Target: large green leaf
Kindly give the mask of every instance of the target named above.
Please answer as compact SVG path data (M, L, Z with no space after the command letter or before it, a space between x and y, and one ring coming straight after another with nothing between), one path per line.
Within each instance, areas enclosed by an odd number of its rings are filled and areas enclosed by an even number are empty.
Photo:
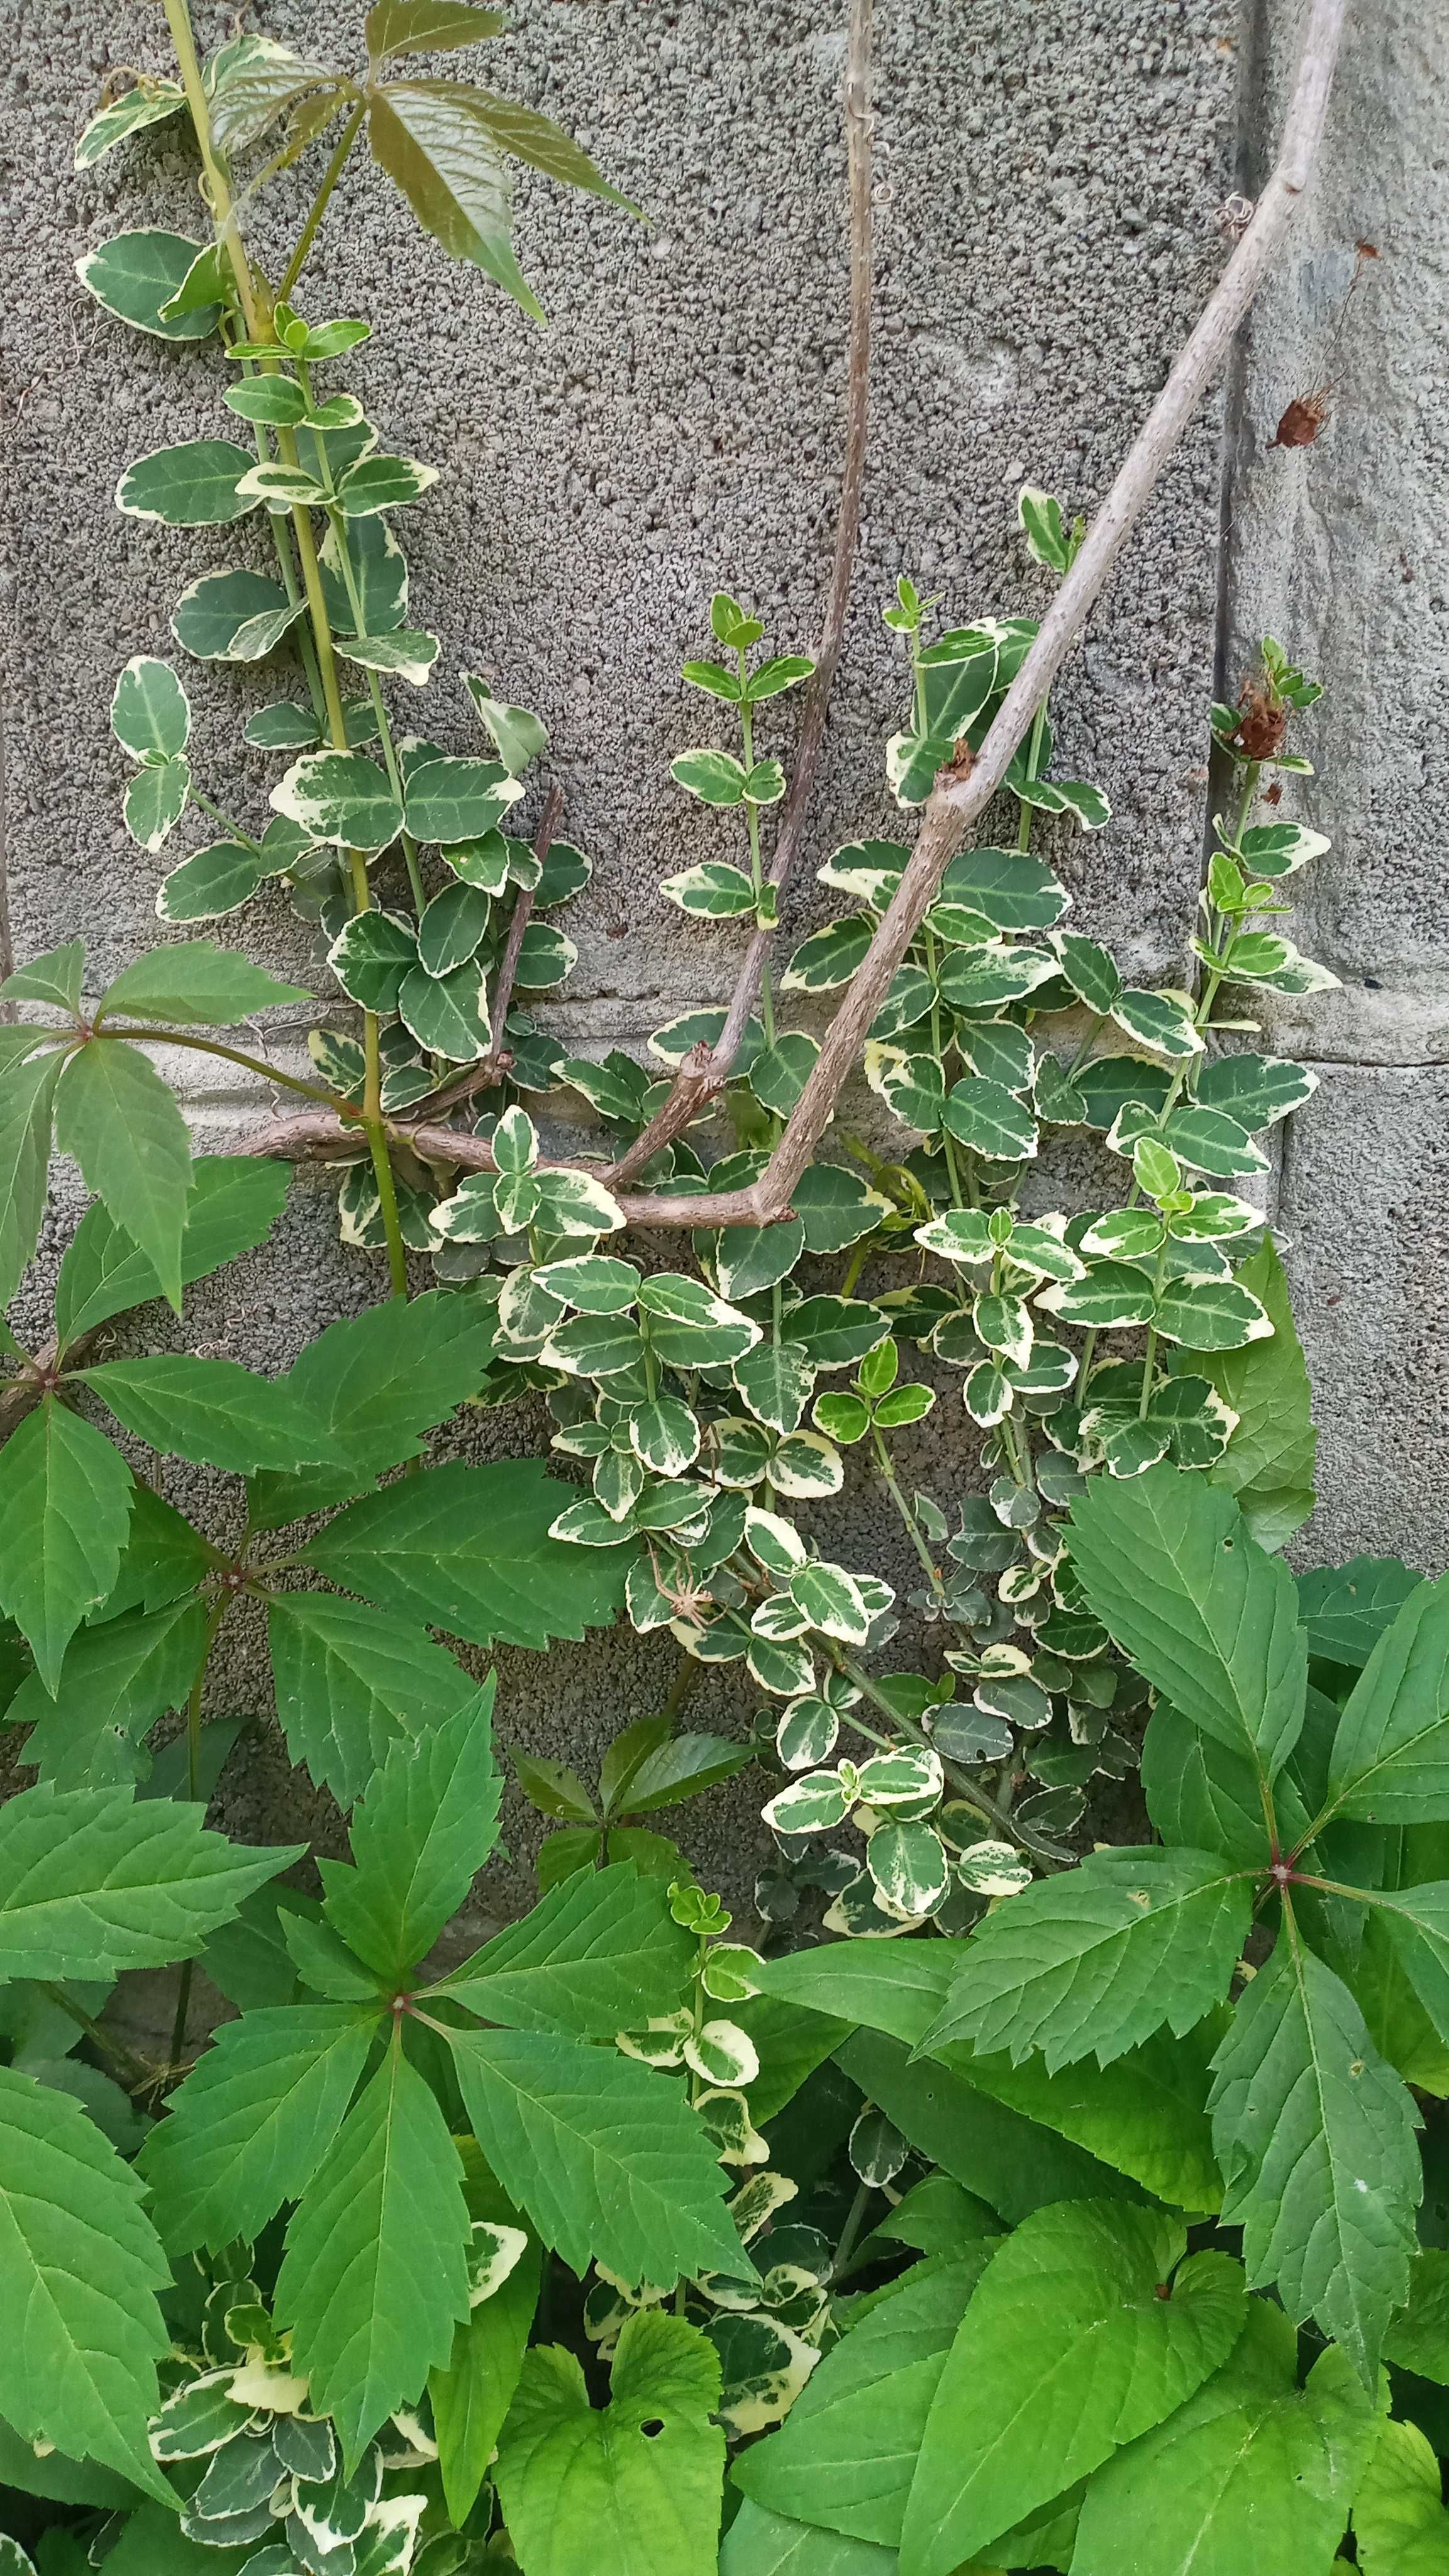
M0 1083L0 1312L10 1303L34 1252L45 1208L54 1098L65 1057L53 1049L9 1067Z
M364 2005L319 2003L258 2010L221 2026L145 2142L137 2168L154 2193L158 2227L175 2254L203 2244L218 2250L238 2237L255 2239L284 2202L299 2200L342 2123L377 2026L378 2012Z
M888 2291L814 2370L780 2431L741 2455L733 2469L734 2482L754 2501L790 2517L894 2548L899 2544L910 2488L936 2389L963 2315L1000 2237L984 2237L959 2259L923 2266Z
M491 1728L494 1685L492 1677L460 1711L422 1736L396 1739L354 1814L350 1835L355 1867L327 1859L320 1864L326 1892L323 1910L344 1941L381 1976L400 1978L420 1961L460 1905L494 1845L502 1784L493 1756Z
M480 1644L499 1642L540 1648L556 1637L581 1638L588 1627L609 1623L622 1597L628 1550L581 1549L551 1539L548 1529L571 1495L534 1460L478 1466L452 1463L412 1477L350 1506L311 1543L303 1560L341 1586L361 1593L397 1615L423 1621Z
M98 1612L93 1614L93 1624L108 1623L137 1606L153 1612L196 1590L208 1573L221 1570L229 1560L186 1521L185 1516L144 1485L134 1488L131 1515L117 1580Z
M478 1391L496 1340L496 1309L464 1294L433 1290L409 1302L392 1300L331 1324L301 1355L283 1382L333 1434L348 1463L337 1471L317 1471L300 1478L262 1477L252 1495L252 1525L271 1528L353 1495L383 1469L420 1453L421 1435Z
M1061 2200L1136 2196L1134 2184L1076 2144L994 2098L943 2065L912 2061L904 2045L883 2033L860 2030L836 2051L837 2062L927 2158L974 2192L1013 2226L1039 2207Z
M107 987L101 1002L107 1014L186 1025L230 1024L251 1018L257 1011L275 1004L304 1002L312 998L305 989L282 983L237 951L221 948L206 939L158 947L134 961Z
M216 326L220 309L215 305L165 319L161 309L174 298L203 246L194 240L161 230L144 229L123 232L76 261L76 275L105 309L132 326L162 339L181 341L206 338ZM94 132L105 136L86 157L97 158L120 133L103 127L105 118L118 120L129 110L129 121L119 129L126 132L152 117L146 114L147 94L138 87L95 119L82 138L83 149ZM154 116L170 117L185 103L182 90L166 83L150 105Z
M1281 2312L1256 2299L1249 2304L1247 2328L1224 2366L1175 2414L1117 2454L1092 2478L1083 2503L1072 2567L1078 2576L1241 2576L1248 2570L1293 2570L1297 2576L1327 2576L1376 2426L1376 2413L1344 2353L1333 2348L1321 2354L1298 2392L1294 2330Z
M1241 2268L1220 2253L1186 2258L1186 2229L1166 2213L1115 2203L1075 2203L1039 2210L991 2257L946 2360L927 2421L901 2539L903 2576L951 2576L962 2561L1056 2497L1183 2403L1229 2355L1246 2321L1246 2293Z
M1393 2322L1383 2344L1386 2359L1440 2385L1449 2387L1449 2251L1425 2246L1416 2259L1411 2270L1409 2295L1404 2310Z
M1389 2318L1406 2297L1422 2181L1413 2097L1375 2048L1350 1991L1287 1927L1238 2006L1232 2030L1214 2060L1213 2125L1225 2182L1223 2221L1243 2226L1244 2259L1254 2285L1275 2285L1288 2314L1300 2322L1310 2317L1343 2344L1370 2387Z
M192 1162L193 1189L187 1202L180 1252L181 1279L185 1287L262 1243L279 1215L291 1178L291 1166L258 1157L206 1156ZM101 1203L93 1204L83 1217L61 1263L56 1292L56 1332L63 1346L127 1309L159 1297L164 1293L153 1265Z
M450 50L505 33L507 21L501 12L471 4L471 0L378 0L366 15L365 32L370 59L384 62L409 53Z
M0 2414L22 2436L119 2470L147 2492L174 2499L150 2458L146 2427L159 2402L155 2364L170 2342L155 2294L169 2280L169 2268L141 2204L141 2187L76 2099L11 2070L0 2068L0 2308L7 2322L0 2343Z
M1295 1589L1285 1565L1255 1544L1231 1498L1204 1485L1201 1479L1164 1465L1131 1479L1094 1478L1072 1507L1070 1553L1091 1608L1145 1677L1187 1718L1235 1752L1247 1755L1263 1778L1271 1780L1291 1750L1302 1725L1307 1668L1306 1647L1297 1623Z
M173 1452L193 1462L244 1473L258 1467L287 1468L309 1460L328 1460L340 1454L336 1437L284 1383L268 1380L230 1361L169 1352L103 1363L74 1373L97 1394L124 1427L162 1454Z
M178 527L228 524L257 507L255 496L237 491L240 480L254 464L254 457L231 441L214 439L185 442L145 454L124 471L116 487L115 504L125 515Z
M545 317L519 269L512 245L512 190L505 163L488 137L460 105L454 84L396 85L372 94L368 131L374 157L404 195L422 225L452 257L468 260L482 269L538 321Z
M1241 1867L1267 1869L1273 1857L1258 1777L1247 1754L1236 1752L1190 1723L1163 1698L1153 1710L1142 1745L1141 1781L1149 1815L1163 1842L1171 1846L1214 1850ZM1290 1774L1282 1772L1273 1788L1280 1837L1295 1836L1295 1823L1309 1824Z
M1381 1636L1425 1577L1396 1558L1378 1559L1360 1555L1340 1567L1311 1569L1298 1577L1300 1617L1308 1637L1310 1655L1361 1671Z
M458 2152L431 2089L408 2061L397 2034L385 2060L337 2133L290 2223L274 2303L278 2322L292 2328L295 2363L310 2379L310 2406L332 2416L349 2463L395 2408L418 2397L430 2370L447 2359L455 2325L468 2313L467 2216Z
M1208 1852L1142 1849L1093 1853L1076 1869L1038 1882L986 1917L975 1933L944 2008L919 2044L925 2055L956 2039L988 2052L1004 2047L1016 2063L1036 2049L1043 2053L1049 2072L1093 2054L1104 2066L1166 2024L1180 2037L1225 1996L1251 1917L1251 1879Z
M747 2499L736 2515L722 2545L719 2561L720 2576L899 2576L896 2552L780 2516Z
M447 1980L452 1998L487 2021L525 2029L602 2038L678 2007L697 1958L697 1941L672 1918L664 1881L639 1875L629 1863L577 1874L550 1892L529 1915L488 1942Z
M114 1789L59 1791L44 1782L0 1807L0 1977L94 1978L191 1957L256 1887L305 1854L306 1846L269 1848L234 1845L204 1828L202 1807L165 1800L135 1802L128 1793Z
M60 1150L73 1156L87 1184L147 1258L168 1301L180 1312L182 1282L181 1245L192 1181L189 1132L173 1092L137 1046L96 1039L70 1055L56 1097L56 1141Z
M1235 1280L1257 1298L1273 1322L1273 1334L1225 1352L1192 1352L1191 1373L1208 1377L1239 1419L1225 1449L1209 1469L1207 1481L1234 1493L1254 1539L1271 1550L1282 1546L1313 1510L1317 1434L1311 1417L1311 1389L1281 1262L1270 1236L1259 1251L1235 1270Z
M411 1741L458 1714L476 1695L477 1683L423 1630L373 1606L318 1592L284 1592L273 1595L267 1614L278 1714L294 1762L305 1763L315 1781L330 1788L341 1805L351 1807L399 1737Z
M665 2281L711 2269L748 2279L752 2267L721 2204L726 2181L705 2132L675 2082L609 2050L542 2033L449 2030L448 2039L473 2132L489 2166L541 2235L581 2275L594 2258L628 2281Z
M24 1682L6 1712L7 1723L32 1727L21 1759L59 1789L106 1787L144 1777L149 1762L141 1740L158 1716L184 1702L204 1648L207 1609L194 1594L147 1615L124 1616L77 1632L66 1650L53 1699L34 1673Z
M1380 1823L1415 1824L1449 1818L1449 1576L1416 1587L1376 1645L1345 1707L1333 1744L1327 1788L1328 1803L1341 1814Z
M1207 2109L1211 2059L1227 2018L1223 2010L1180 2039L1163 2030L1102 2069L1091 2060L1050 2074L1040 2055L1015 2066L1004 2052L985 2056L952 2043L941 2051L943 2063L978 2091L1061 2136L1170 2206L1197 2212L1217 2209L1222 2195Z
M496 2476L509 2534L531 2576L574 2576L586 2565L627 2576L715 2576L725 2444L723 2432L710 2419L720 2394L720 2363L710 2340L682 2319L646 2309L626 2321L613 2359L610 2406L593 2410L582 2367L564 2346L543 2346L528 2353L500 2446Z
M1440 2463L1424 2433L1412 2422L1384 2422L1353 2496L1353 2524L1358 2565L1364 2576L1442 2576L1449 2563L1449 2514L1442 2503Z
M0 1450L0 1605L30 1642L45 1688L55 1693L66 1646L83 1618L108 1597L115 1584L131 1506L132 1480L129 1468L104 1435L53 1398L48 1398L19 1424Z
M1449 2042L1449 1881L1381 1891L1376 1898L1373 1920L1368 1929L1381 1928L1391 1955L1412 1989L1439 2040Z

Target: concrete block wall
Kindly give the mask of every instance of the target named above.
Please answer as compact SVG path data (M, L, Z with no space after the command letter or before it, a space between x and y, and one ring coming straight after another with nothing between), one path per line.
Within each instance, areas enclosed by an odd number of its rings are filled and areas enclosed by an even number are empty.
M583 955L556 1024L579 1052L626 1045L727 980L731 933L689 923L657 896L658 877L721 844L667 776L672 752L712 734L707 704L677 682L720 584L754 600L780 650L815 639L828 576L842 432L846 318L841 0L522 0L484 76L571 126L649 222L525 181L519 247L551 317L545 334L419 237L377 173L351 168L305 290L310 309L364 312L378 327L347 374L385 430L444 473L407 525L415 617L443 634L428 732L471 749L460 663L545 716L568 824L598 865L571 922ZM1062 758L1110 794L1110 829L1053 846L1080 922L1151 978L1180 968L1207 827L1206 708L1270 628L1328 681L1300 810L1336 838L1304 911L1301 943L1334 963L1345 990L1282 1015L1274 1036L1323 1076L1274 1177L1323 1423L1321 1499L1308 1554L1391 1548L1435 1570L1449 1552L1444 1406L1442 1106L1449 1052L1438 856L1445 614L1445 35L1436 0L1357 0L1324 173L1234 373L1180 451L1057 693ZM1227 253L1218 210L1264 166L1303 12L1290 0L877 0L878 333L863 543L809 853L890 824L879 747L898 719L900 673L878 615L902 569L943 593L952 617L1039 607L1046 593L1015 537L1015 491L1027 479L1092 512ZM70 262L126 224L200 229L190 154L166 127L77 179L72 138L111 63L161 61L158 11L141 0L16 0L0 87L0 211L9 245L4 341L5 847L10 933L17 958L83 932L99 982L151 940L159 865L127 842L106 712L115 669L134 651L167 651L169 607L194 575L261 544L256 530L172 533L117 518L110 493L137 453L216 427L217 362L130 335L89 303ZM275 1243L147 1333L279 1368L328 1320L379 1293L371 1267L338 1250L326 1187L300 1180ZM674 1649L627 1636L504 1662L503 1734L589 1769L609 1731L659 1702ZM331 1830L268 1742L265 1667L242 1631L216 1674L217 1705L257 1720L224 1789L235 1831ZM267 683L196 672L199 771L219 803L260 818L271 773L238 740ZM254 22L322 57L360 63L360 12L335 0L261 0ZM223 931L306 981L308 933L266 897ZM755 1802L746 1790L712 1804L700 1864L745 1881ZM1332 420L1308 452L1268 449L1279 411L1332 366ZM830 1535L909 1579L865 1486L830 1509ZM920 1458L940 1490L970 1473L968 1425L942 1407ZM199 1137L216 1147L256 1113L257 1097L199 1087L190 1096ZM750 1690L732 1671L703 1678L690 1718L741 1727ZM541 1419L525 1407L487 1422L492 1455L539 1446ZM284 252L300 196L291 180L267 197L258 247ZM1359 236L1383 252L1325 357ZM79 1200L60 1170L42 1275L63 1249ZM807 869L788 906L793 934L824 911ZM530 1825L517 1815L513 1897L523 1897ZM226 1513L188 1470L174 1499ZM219 38L230 13L200 0L201 37Z

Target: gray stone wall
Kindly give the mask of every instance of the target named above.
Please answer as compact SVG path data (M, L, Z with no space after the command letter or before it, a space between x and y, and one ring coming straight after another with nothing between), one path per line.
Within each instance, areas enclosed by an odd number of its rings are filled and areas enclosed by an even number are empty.
M442 631L445 672L479 667L547 719L568 824L598 866L571 923L583 955L557 1024L579 1052L625 1044L725 982L731 934L690 924L657 896L658 876L719 845L667 776L671 753L708 733L707 709L676 680L720 584L756 601L780 649L814 640L828 576L842 429L846 315L841 0L523 0L488 76L572 126L649 222L525 184L520 249L551 316L546 334L415 235L380 177L355 167L306 286L312 308L367 313L378 329L349 376L383 426L444 473L407 528L417 618ZM1444 24L1438 0L1357 0L1325 170L1230 381L1184 444L1057 694L1062 757L1112 798L1110 829L1054 846L1080 922L1151 977L1181 965L1207 826L1206 708L1269 627L1328 681L1300 810L1336 838L1307 901L1301 943L1336 966L1344 991L1281 1014L1274 1037L1323 1075L1274 1181L1323 1423L1321 1497L1309 1554L1390 1548L1437 1570L1449 1539L1444 1407L1442 1109L1449 1049L1439 884L1446 535ZM1227 251L1216 210L1264 166L1303 12L1292 0L877 0L878 337L862 552L808 857L887 822L879 745L895 724L900 679L878 614L902 569L944 593L953 617L1038 607L1045 593L1015 538L1015 490L1030 479L1093 511ZM12 0L3 99L7 879L16 956L83 932L101 980L150 940L159 869L124 838L106 709L115 668L133 651L167 651L169 605L196 572L236 557L238 531L175 534L117 519L109 496L134 455L215 426L216 362L127 334L85 298L70 263L125 223L199 229L190 155L167 128L76 179L72 137L110 63L159 62L159 11L139 0ZM175 1341L281 1367L331 1317L379 1293L369 1265L337 1251L328 1192L300 1181L273 1246L193 1297ZM666 1687L673 1646L620 1636L504 1664L502 1733L590 1768L599 1742ZM269 1740L258 1642L240 1632L216 1675L216 1705L257 1719L224 1793L234 1830L327 1829ZM238 742L247 685L203 672L195 688L199 764L218 802L260 816L268 777ZM360 12L333 0L263 0L255 21L323 56L358 59ZM745 1790L713 1805L701 1861L741 1883L755 1804ZM864 1486L830 1511L830 1538L907 1574ZM307 935L263 898L232 934L305 980ZM1268 448L1280 410L1331 372L1332 419L1309 451ZM921 1446L938 1490L970 1473L960 1408L941 1408ZM216 1146L256 1111L256 1095L194 1089L197 1132ZM738 1728L752 1705L737 1671L704 1677L690 1715ZM471 718L449 675L425 702L429 733L468 749ZM522 1408L487 1424L492 1454L538 1447L541 1419ZM1326 354L1360 235L1383 252ZM262 252L289 238L298 194L288 181L266 200ZM49 1263L75 1221L74 1175L58 1172ZM821 916L809 871L788 904L791 933ZM513 1897L524 1894L529 1819L516 1814ZM177 1470L174 1499L226 1509ZM219 37L228 13L202 0L200 33Z

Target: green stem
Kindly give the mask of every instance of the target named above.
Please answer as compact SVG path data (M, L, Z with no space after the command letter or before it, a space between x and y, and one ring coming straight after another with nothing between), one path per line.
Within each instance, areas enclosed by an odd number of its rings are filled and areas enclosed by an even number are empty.
M365 102L359 101L349 117L337 146L330 160L300 236L277 289L277 301L289 300L315 239L320 223L361 127L365 113Z
M1047 700L1044 698L1034 717L1027 759L1027 776L1032 782L1036 778L1047 714ZM1029 850L1033 809L1025 800L1019 799L1021 809L1017 842L1017 850L1024 853Z
M254 836L238 825L193 784L190 790L190 800L244 847L254 852L258 851L259 845Z
M927 1544L897 1478L885 1444L876 1425L872 1421L870 1435L875 1455L878 1473L890 1496L910 1539L933 1592L938 1600L944 1599L944 1588L939 1570L933 1561Z
M752 801L746 800L746 814L752 886L757 906L763 894L763 876L760 843L759 809ZM767 960L761 973L760 992L761 1015L767 1048L775 1045L772 979L769 964ZM747 772L753 768L752 712L747 702L741 702L740 710L744 763ZM745 651L740 647L738 654L739 672L742 688L747 682Z
M854 2196L837 2244L831 2271L832 2284L838 2282L846 2273L860 2233L866 2210L873 2195L873 2187L861 2180Z
M871 1249L871 1239L867 1235L853 1248L839 1291L842 1298L849 1299L853 1294L862 1274Z
M1149 1410L1158 1337L1155 1319L1148 1326L1144 1351L1143 1377L1138 1416L1139 1422L1145 1421ZM1168 1239L1164 1225L1163 1241L1159 1248L1153 1282L1154 1302L1160 1302L1165 1276Z
M108 1028L96 1022L91 1040L143 1042L177 1046L225 1060L333 1111L341 1119L357 1121L359 1117L358 1107L327 1088L282 1072L264 1060L215 1040L203 1039L187 1031L152 1028Z
M39 1990L84 2031L94 2045L125 2073L130 2089L138 2089L152 2082L152 2069L121 2043L113 2039L99 2023L67 1994L61 1985L39 1979Z
M660 1713L671 1718L679 1714L691 1692L702 1668L696 1660L681 1650L679 1664L672 1684Z

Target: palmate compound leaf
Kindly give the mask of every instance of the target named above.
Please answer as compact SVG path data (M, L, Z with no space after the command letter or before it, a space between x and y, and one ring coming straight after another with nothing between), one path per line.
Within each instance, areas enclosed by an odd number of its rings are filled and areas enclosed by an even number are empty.
M1379 2420L1345 2353L1332 2348L1321 2354L1298 2391L1294 2331L1280 2310L1256 2299L1248 2304L1245 2330L1224 2365L1175 2413L1110 2459L1089 2481L1071 2565L1078 2576L1244 2576L1249 2569L1299 2570L1299 2576L1328 2576Z
M161 1965L193 1955L253 1890L305 1853L306 1846L246 1848L204 1829L202 1808L165 1800L135 1802L126 1790L56 1790L46 1782L10 1800L0 1812L0 1977L88 1978Z
M309 2378L312 2411L331 2415L349 2464L396 2407L418 2397L430 2370L448 2359L455 2327L468 2313L466 2246L469 2228L459 2156L433 2092L404 2054L398 2031L387 2055L334 2138L289 2224L273 2309L278 2323L292 2330L294 2365Z
M141 2209L141 2186L76 2099L8 2068L0 2071L0 2309L6 2320L0 2343L0 2415L22 2437L119 2470L152 2495L175 2499L149 2457L146 2422L159 2403L155 2365L170 2339L155 2296L170 2272L151 2224Z
M1220 2253L1185 2256L1186 2227L1169 2213L1117 2203L1077 2203L1039 2209L991 2256L947 2358L928 2418L901 2536L902 2576L943 2576L1098 2467L1117 2449L1171 2414L1227 2359L1243 2328L1248 2304L1241 2267Z
M475 1467L452 1463L417 1475L352 1505L311 1542L304 1561L339 1585L365 1595L385 1611L424 1622L479 1644L498 1642L540 1648L556 1637L581 1638L588 1627L609 1624L622 1598L629 1551L574 1548L550 1538L548 1529L571 1495L532 1460Z
M615 1864L567 1879L524 1919L488 1942L447 1979L447 1993L479 2018L519 2028L600 2039L680 2004L697 1955L697 1941L671 1916L665 1882L638 1875L630 1865Z
M16 1623L34 1650L37 1669L48 1692L55 1693L65 1649L82 1619L110 1595L117 1578L131 1510L132 1476L118 1452L99 1431L51 1397L23 1420L0 1449L0 1606Z
M222 2026L146 2139L137 2168L153 2192L157 2223L173 2254L204 2245L218 2251L235 2238L256 2238L285 2201L299 2201L342 2122L378 2026L378 2010L361 2003L311 2003L256 2010Z
M316 1783L327 1786L345 1809L351 1807L399 1737L412 1741L458 1713L475 1697L477 1683L424 1629L372 1606L321 1592L285 1592L274 1595L268 1607L268 1634L279 1717L293 1761L304 1763Z
M1104 2066L1166 2024L1182 2037L1225 1996L1250 1922L1252 1879L1215 1855L1188 1849L1139 1849L1092 1853L1078 1868L1036 1883L986 1917L973 1935L945 2006L918 2046L923 2056L960 2039L986 2052L1006 2048L1015 2063L1040 2050L1050 2073L1092 2054Z
M420 1736L397 1738L355 1812L350 1833L354 1867L330 1859L321 1863L327 1919L355 1953L382 1977L400 1978L425 1955L463 1899L494 1845L502 1783L493 1757L491 1723L495 1684L492 1676L459 1713Z
M1141 1672L1186 1718L1250 1761L1263 1780L1271 1780L1291 1752L1303 1722L1307 1674L1306 1644L1297 1622L1296 1589L1285 1565L1254 1543L1232 1498L1165 1464L1132 1479L1094 1478L1071 1507L1070 1554L1090 1608Z
M1449 1818L1449 1577L1417 1585L1377 1642L1345 1706L1333 1744L1327 1788L1327 1802L1341 1814L1385 1824L1412 1824Z
M1001 2236L987 2234L953 2260L923 2267L892 2286L815 2369L780 2431L743 2454L734 2465L733 2480L755 2502L794 2519L894 2549L899 2546L913 2476L941 2375L971 2297Z
M1223 2221L1242 2226L1244 2259L1253 2284L1274 2286L1289 2315L1300 2323L1310 2317L1342 2345L1371 2389L1388 2321L1407 2295L1422 2181L1413 2097L1374 2047L1359 2007L1340 1979L1305 1947L1289 1919L1269 1962L1249 1984L1214 2063L1213 2130L1225 2183Z
M496 2479L510 2535L531 2576L574 2576L584 2565L610 2570L610 2576L715 2576L725 2435L711 2419L720 2395L720 2359L706 2336L682 2319L647 2309L631 2316L622 2329L612 2366L610 2403L605 2410L592 2409L583 2371L573 2353L553 2344L528 2353L500 2445Z
M488 2167L544 2238L578 2274L594 2259L628 2281L671 2281L706 2270L749 2279L753 2268L722 2205L726 2179L706 2133L676 2082L603 2048L547 2034L490 2029L446 2034L470 2124Z

